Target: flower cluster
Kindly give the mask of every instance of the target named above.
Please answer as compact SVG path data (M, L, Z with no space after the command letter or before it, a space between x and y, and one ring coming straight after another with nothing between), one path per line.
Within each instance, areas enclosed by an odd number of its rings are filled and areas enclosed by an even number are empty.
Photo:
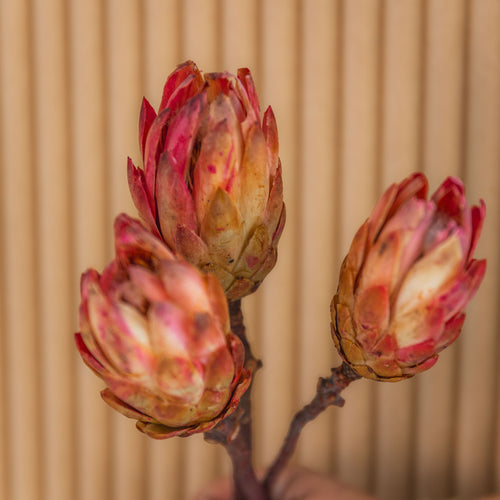
M81 279L80 333L76 334L76 343L83 360L108 385L101 395L109 405L126 416L136 419L138 429L157 439L208 431L234 410L250 383L251 373L244 365L245 351L242 342L230 329L227 301L237 300L255 290L276 262L277 246L285 221L276 121L270 107L261 120L259 104L250 72L241 68L236 76L226 73L202 74L190 60L177 68L167 79L158 114L144 98L140 116L139 136L145 170L136 168L129 158L128 175L131 194L144 225L122 213L115 221L116 257L101 275L95 270L86 271Z
M142 219L150 230L162 238L170 247L205 272L213 272L219 279L229 300L235 300L255 291L276 262L277 254L276 247L285 223L285 212L276 122L271 107L266 110L261 124L259 103L253 81L248 69L239 69L237 76L226 73L211 73L203 75L191 61L178 67L167 80L158 112L144 98L140 116L140 140L144 170L136 168L129 158L128 175L132 197Z
M250 382L250 373L243 366L245 353L242 342L230 331L227 302L217 279L211 274L204 275L181 258L176 258L168 248L137 221L123 214L115 220L115 235L116 257L100 276L95 270L86 271L81 279L80 333L76 335L77 346L84 361L109 386L101 393L104 400L112 407L126 416L137 419L139 429L154 438L164 438L176 435L185 436L210 429L235 408Z
M143 99L138 130L144 168L138 168L128 159L128 178L131 195L142 222L122 214L115 221L115 257L102 273L89 269L81 279L80 332L76 334L76 344L85 363L107 384L101 395L112 408L137 421L137 428L152 437L161 438L209 431L235 410L253 378L243 342L232 330L227 305L255 291L276 262L278 243L286 220L276 121L270 107L262 117L254 84L247 68L236 73L201 73L192 61L181 64L167 79L158 113ZM331 303L333 341L352 376L345 376L344 386L359 376L382 381L403 380L434 365L441 350L456 339L464 321L464 308L481 283L487 263L473 258L485 215L485 203L469 207L461 181L449 177L428 200L426 176L418 173L389 188L379 200L369 218L358 231L341 268L338 289Z
M465 318L463 310L476 291L484 275L486 261L472 259L486 213L482 200L479 206L469 207L465 198L464 186L459 179L448 177L429 200L426 199L427 181L423 174L417 173L390 187L379 200L371 215L357 232L341 268L338 291L331 304L333 340L340 354L361 376L377 380L397 381L428 369L437 361L438 353L457 338Z

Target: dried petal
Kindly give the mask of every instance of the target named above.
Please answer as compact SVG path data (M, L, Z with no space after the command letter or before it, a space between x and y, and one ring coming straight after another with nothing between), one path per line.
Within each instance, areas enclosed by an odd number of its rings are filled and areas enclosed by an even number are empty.
M250 381L250 374L243 369L244 351L241 341L230 332L227 301L223 291L215 276L202 274L197 268L174 256L161 240L156 238L137 221L122 214L115 221L116 257L101 275L91 269L82 276L82 303L80 307L80 333L75 335L76 344L83 360L108 386L102 394L104 400L113 408L128 417L138 420L138 428L152 437L160 438L204 432L234 410Z
M129 164L129 185L134 203L146 225L166 242L168 246L204 271L214 272L232 301L253 292L276 263L277 246L286 220L278 148L278 136L275 118L271 108L267 109L261 122L259 103L254 83L248 69L239 69L237 77L227 72L202 74L191 60L178 67L167 80L157 116L144 99L140 121L140 135L144 168L143 172ZM267 229L266 246L261 248L262 252L252 256L251 265L247 266L242 254L257 228L263 224ZM229 208L225 217L220 210L223 205ZM236 268L235 262L244 263Z
M470 208L465 198L464 186L459 179L447 178L430 200L426 200L427 180L423 174L417 173L410 176L401 183L390 186L377 203L369 219L359 228L341 268L338 290L331 303L332 337L340 354L361 376L377 380L395 381L410 377L429 368L436 362L438 353L457 338L465 317L462 311L477 289L485 273L485 262L472 259L485 215L484 202Z

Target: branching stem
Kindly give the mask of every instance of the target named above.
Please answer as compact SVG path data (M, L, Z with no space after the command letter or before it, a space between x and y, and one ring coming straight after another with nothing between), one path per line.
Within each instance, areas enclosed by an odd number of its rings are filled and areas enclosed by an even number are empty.
M320 378L317 385L317 392L312 401L296 413L290 425L289 430L281 449L272 465L269 469L264 481L265 492L270 492L274 483L279 475L290 459L296 447L301 431L307 423L315 418L328 407L332 405L343 407L344 399L339 395L351 382L361 377L348 365L343 362L340 366L333 368L330 377L326 378Z
M270 500L274 483L294 453L301 432L305 425L331 405L343 406L345 400L339 395L351 382L361 377L346 363L342 363L339 367L333 368L329 378L319 378L316 394L310 403L297 412L290 425L289 430L281 449L263 481L259 482L255 473L252 462L251 395L251 386L241 399L238 409L211 430L205 433L205 440L223 445L230 456L233 465L234 495L234 500ZM229 304L231 327L232 332L239 337L245 347L245 366L255 374L262 364L252 354L246 335L241 308L241 301L237 300Z

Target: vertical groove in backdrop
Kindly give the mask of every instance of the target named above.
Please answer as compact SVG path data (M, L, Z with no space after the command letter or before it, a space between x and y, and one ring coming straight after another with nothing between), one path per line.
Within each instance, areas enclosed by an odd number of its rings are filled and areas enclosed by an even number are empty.
M460 175L462 164L463 129L461 124L464 114L463 94L464 90L464 61L463 56L464 38L466 34L465 1L442 0L428 0L426 9L425 56L424 84L425 88L423 135L423 168L429 179L431 194L447 175ZM434 498L451 496L453 440L453 427L455 419L456 389L454 381L457 359L457 349L451 349L441 354L439 362L432 370L419 376L417 381L416 432L416 485L417 496Z
M73 342L70 334L73 324L73 313L67 300L71 295L71 269L70 222L72 218L69 201L68 102L66 16L64 3L59 0L47 2L34 1L33 5L34 37L34 121L36 133L34 144L37 189L38 265L40 272L37 301L41 311L37 329L40 337L41 377L43 403L41 410L43 458L43 494L45 498L60 500L74 497L73 456L73 389L72 364Z
M329 305L335 289L339 260L334 244L339 231L334 188L339 167L336 140L338 133L336 117L338 113L338 39L332 27L338 23L339 1L313 0L314 8L307 8L309 1L302 1L301 29L302 33L300 85L301 118L299 135L302 139L299 158L298 181L301 185L300 196L300 251L298 296L299 334L297 340L296 379L297 395L295 405L297 409L310 401L314 395L317 379L328 375L334 363L334 349L330 334L330 318ZM337 409L329 409L312 425L307 426L299 443L297 458L303 464L326 473L332 472L332 448L321 443L333 441L332 415Z
M4 201L4 195L2 187L5 185L5 175L2 167L4 158L3 155L3 141L5 124L3 118L3 97L0 91L0 408L7 408L8 402L6 390L8 379L8 374L6 370L7 327L6 318L6 283L4 276L3 269L5 269L6 262L5 249L7 245L6 235L2 229L4 226L6 218L6 209ZM8 498L8 475L7 468L9 461L9 457L7 447L7 438L6 434L7 424L6 411L0 411L0 498ZM3 47L6 41L2 36L2 26L0 20L0 85L3 85L5 70L2 60L3 54ZM0 16L4 13L0 4Z
M343 31L342 80L343 90L341 144L341 201L342 205L340 238L343 256L347 251L354 233L373 208L376 200L378 180L376 174L378 166L378 133L377 129L379 108L379 53L378 46L380 38L380 3L363 0L347 0L343 6ZM337 447L338 472L342 479L365 489L369 489L372 481L372 466L374 423L374 382L358 381L347 389L345 396L349 403L338 413Z
M194 59L200 69L208 72L221 71L220 62L220 55L218 49L220 46L219 37L220 31L219 4L219 0L213 0L209 2L202 0L184 0L182 24L182 59Z
M32 32L30 2L21 0L17 2L0 2L0 17L2 80L0 87L3 138L1 151L3 219L1 228L8 243L4 253L5 312L5 370L9 375L5 389L8 402L5 410L6 428L6 445L9 456L7 471L9 500L38 500L41 487L41 450L40 441L41 429L38 417L41 401L40 397L39 374L40 363L37 321L38 307L35 294L38 270L36 257L37 247L35 217L36 186L34 180L33 145L32 56L31 50Z
M279 128L280 151L284 182L284 196L287 209L287 218L293 222L287 224L280 241L278 263L263 285L261 292L261 348L265 369L260 373L255 402L259 409L256 425L260 438L257 449L257 461L263 465L268 464L276 452L286 431L287 426L295 408L295 398L293 393L295 344L297 332L296 303L297 267L297 201L297 169L297 109L298 105L297 72L297 1L278 0L262 3L262 47L266 47L262 54L261 84L262 88L261 101L272 104Z
M74 263L73 272L73 303L79 303L79 280L81 272L91 267L101 272L109 255L108 197L106 193L109 176L107 172L106 145L107 138L105 105L104 6L99 0L90 0L83 2L72 0L69 7L70 51L71 147L73 231ZM104 384L86 368L75 353L73 357L76 376L76 469L77 500L110 500L110 487L111 467L110 412L98 394ZM75 330L77 328L77 309L73 310ZM67 334L72 338L72 331Z
M8 380L8 374L6 370L7 327L6 318L6 282L4 278L4 271L6 264L5 249L7 245L7 238L3 228L7 217L2 186L5 186L5 176L3 166L3 141L5 124L3 118L3 97L0 90L0 408L7 408L9 401L8 401L6 388ZM8 498L8 474L7 470L9 459L7 444L7 420L6 411L0 411L0 498ZM3 63L2 65L3 48L6 41L2 36L2 25L0 20L0 85L3 85L5 70ZM3 15L3 10L0 4L0 15Z
M488 0L471 3L469 44L467 48L469 56L467 141L465 178L470 199L475 202L481 197L486 201L487 213L482 239L479 244L477 255L482 257L489 256L487 273L481 288L469 309L464 334L460 340L459 399L457 409L458 426L455 438L457 443L455 458L456 469L455 484L456 494L464 498L487 493L493 489L495 475L494 462L494 436L499 424L494 395L499 383L497 351L499 330L495 321L499 320L498 303L500 270L498 260L500 217L500 205L498 199L500 188L500 143L499 139L500 121L500 61L498 56L500 47L500 3ZM482 335L477 336L479 327Z

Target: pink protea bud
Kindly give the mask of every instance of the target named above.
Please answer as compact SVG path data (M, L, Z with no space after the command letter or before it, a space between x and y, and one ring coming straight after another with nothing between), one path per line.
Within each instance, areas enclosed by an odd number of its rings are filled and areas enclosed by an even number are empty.
M427 180L423 174L416 173L399 184L392 185L381 197L368 220L359 228L341 268L338 290L331 304L333 340L340 354L361 376L377 380L394 381L410 377L429 368L437 361L438 353L457 338L465 318L463 310L478 288L485 272L486 260L473 260L473 255L481 230L485 214L485 205L481 199L479 206L468 207L462 182L458 178L448 177L430 199L426 200Z
M157 114L147 100L143 101L140 117L139 133L144 169L136 168L129 158L128 179L132 197L141 217L150 230L162 238L168 246L205 272L213 272L221 283L229 300L236 300L255 290L275 264L277 256L277 246L285 221L281 169L278 153L278 138L275 118L270 106L265 113L261 124L260 110L255 87L248 69L240 69L236 76L229 73L201 73L193 62L189 61L178 67L169 77L164 88L162 100Z
M233 412L250 382L250 373L243 367L244 349L242 342L230 330L227 302L221 286L213 275L203 273L187 262L174 257L164 243L149 232L137 221L123 214L116 219L115 226L116 257L100 276L94 269L84 273L81 280L80 333L76 333L76 344L84 361L108 386L101 394L107 403L125 416L136 419L138 429L156 439L162 439L177 435L184 436L209 430L227 415Z

